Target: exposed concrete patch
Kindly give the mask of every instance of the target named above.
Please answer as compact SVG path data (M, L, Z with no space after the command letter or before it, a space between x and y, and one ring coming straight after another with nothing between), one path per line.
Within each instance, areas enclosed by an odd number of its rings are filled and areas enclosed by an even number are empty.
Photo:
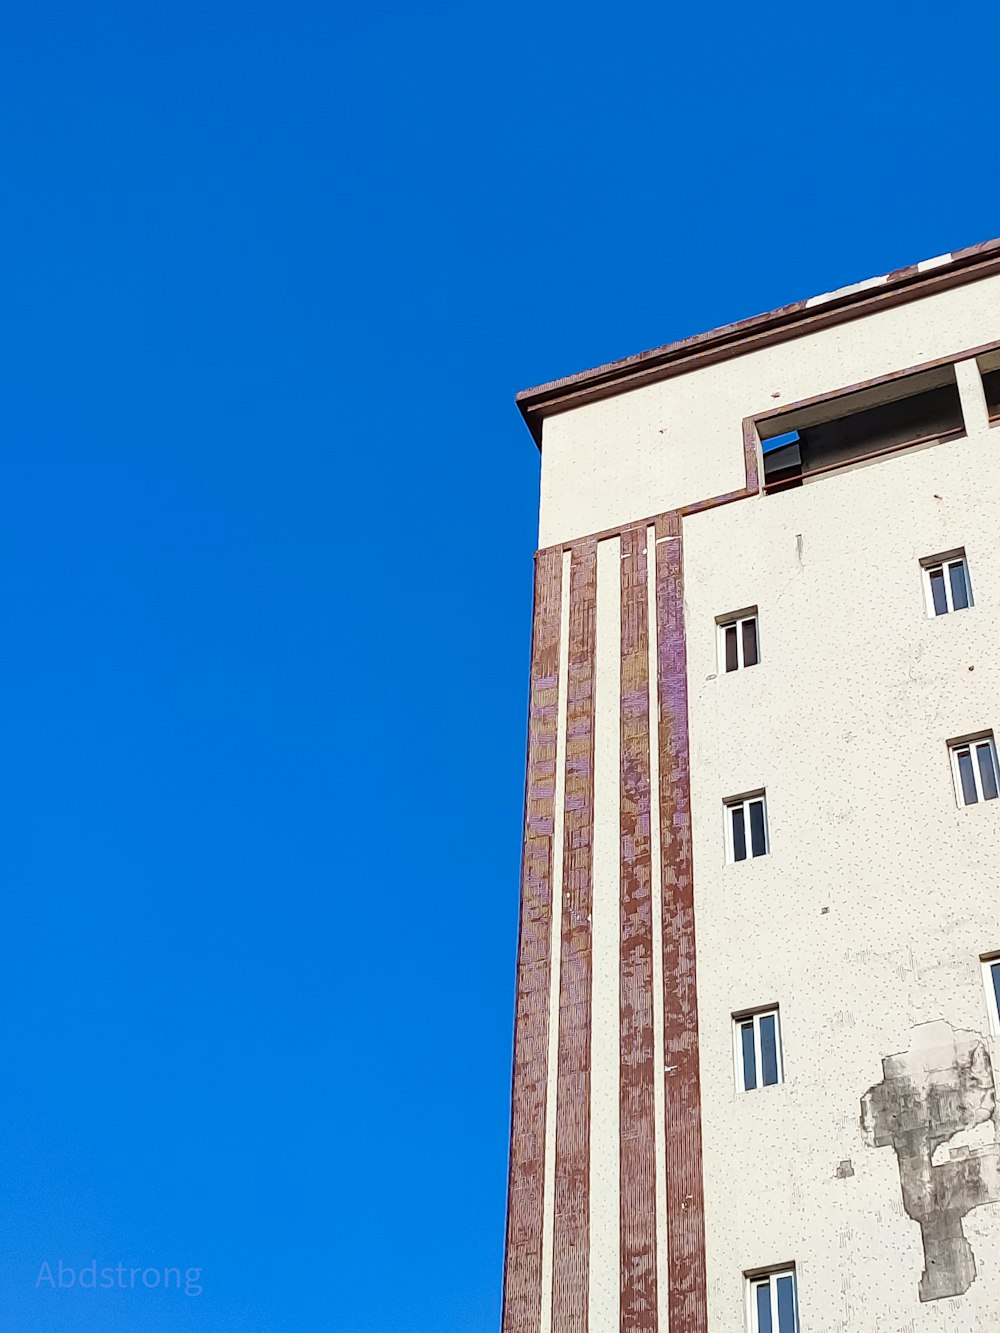
M892 1146L897 1154L904 1210L921 1228L926 1265L919 1284L919 1298L923 1302L965 1294L976 1277L975 1256L964 1234L963 1219L974 1208L1000 1200L1000 1143L970 1147L968 1132L995 1120L996 1094L990 1058L983 1038L975 1032L953 1029L947 1022L937 1021L913 1027L909 1051L883 1058L884 1081L870 1088L861 1100L861 1132L869 1147ZM960 1134L965 1142L944 1160L935 1157L938 1148Z

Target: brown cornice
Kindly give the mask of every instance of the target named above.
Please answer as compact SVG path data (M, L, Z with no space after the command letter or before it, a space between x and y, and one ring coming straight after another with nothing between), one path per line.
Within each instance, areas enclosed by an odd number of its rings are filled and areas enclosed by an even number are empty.
M556 413L809 333L1000 272L1000 237L923 264L908 266L867 282L793 304L518 393L516 403L536 443L541 447L543 421Z

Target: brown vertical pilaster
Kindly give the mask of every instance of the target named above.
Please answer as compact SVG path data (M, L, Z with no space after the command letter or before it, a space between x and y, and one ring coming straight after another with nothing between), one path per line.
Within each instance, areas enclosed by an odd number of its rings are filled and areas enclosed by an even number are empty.
M559 645L562 575L562 550L541 551L536 557L527 761L527 773L517 974L517 1003L515 1019L507 1235L502 1328L505 1333L538 1333L541 1319L541 1258L543 1219L545 1136L549 1038L550 962L554 944L552 928L552 866L559 682Z
M681 519L676 513L657 518L656 581L659 724L659 805L662 875L665 1138L669 1298L670 1333L707 1333L702 1137L691 832L690 765Z
M590 1096L592 965L592 863L594 812L594 698L597 541L593 539L574 546L571 557L567 699L564 831L555 1166L552 1333L587 1333L589 1292Z
M620 876L620 1094L621 1333L657 1333L657 1309L654 1051L653 1012L653 932L651 891L649 653L647 585L647 532L644 526L624 529L621 536L621 785L620 808L621 865Z

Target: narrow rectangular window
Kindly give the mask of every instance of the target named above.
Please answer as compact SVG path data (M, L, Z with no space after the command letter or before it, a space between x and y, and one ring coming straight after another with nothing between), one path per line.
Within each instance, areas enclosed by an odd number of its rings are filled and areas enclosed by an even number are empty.
M760 792L743 797L725 801L727 858L732 863L742 862L749 856L755 858L768 854L769 848L765 793Z
M957 803L961 806L968 806L995 799L1000 795L995 741L992 732L966 741L950 743L949 750L951 756Z
M779 1013L777 1007L735 1016L734 1021L734 1049L736 1061L737 1088L746 1092L784 1082Z
M995 954L982 958L981 962L990 1028L993 1035L1000 1036L1000 955Z
M799 1333L795 1276L794 1269L785 1269L748 1277L748 1308L750 1333Z
M759 663L759 649L757 615L757 608L750 608L745 611L731 614L717 620L719 668L720 673L730 673Z
M742 1057L743 1087L746 1092L757 1088L756 1067L756 1047L755 1026L752 1019L742 1021L740 1026Z
M959 560L948 563L950 591L953 609L957 610L969 608L969 598L967 572L964 560Z
M738 633L736 623L724 626L725 640L725 669L727 673L737 670L739 666L738 643Z
M967 560L963 549L948 555L933 557L921 561L924 580L925 599L928 616L933 617L972 607L973 600Z
M741 804L733 807L731 811L733 850L733 860L738 862L746 859L747 853L745 831L744 806Z

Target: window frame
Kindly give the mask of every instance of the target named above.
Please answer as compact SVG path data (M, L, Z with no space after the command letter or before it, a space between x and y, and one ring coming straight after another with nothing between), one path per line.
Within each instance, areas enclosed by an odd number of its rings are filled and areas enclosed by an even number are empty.
M985 744L988 748L993 769L994 784L1000 795L1000 765L998 759L994 734L991 730L948 742L948 747L957 807L961 809L983 804L992 799L999 799L996 795L987 797L984 792L979 756L972 753ZM970 755L973 783L977 798L972 801L965 800L965 789L960 766L960 757L966 752Z
M766 1282L770 1285L772 1333L785 1333L780 1327L778 1315L777 1296L777 1285L781 1279L790 1278L792 1286L792 1305L793 1327L787 1333L800 1333L796 1268L794 1264L786 1264L776 1268L756 1271L745 1274L747 1327L750 1333L760 1333L760 1326L757 1316L757 1306L756 1293L759 1286Z
M757 606L754 606L716 618L717 636L717 673L722 676L739 673L761 663L761 648L759 614ZM750 621L754 622L756 646L756 661L748 666L745 661L743 626ZM727 668L726 631L731 627L736 629L737 666L731 671Z
M774 1004L756 1009L741 1011L732 1015L732 1027L736 1088L738 1095L761 1091L767 1088L781 1086L785 1081L782 1028L779 1004ZM777 1079L774 1083L765 1083L763 1079L762 1058L762 1044L760 1034L760 1021L768 1016L775 1019L775 1036ZM742 1036L742 1028L749 1021L753 1022L755 1087L746 1088L745 1067Z
M995 1037L1000 1036L1000 1011L998 1007L997 991L992 972L993 967L1000 968L1000 952L995 952L981 957L980 962L988 1014L991 1035Z
M940 619L943 615L956 613L951 578L951 567L959 563L963 568L967 605L956 610L971 609L975 606L975 601L968 558L964 546L943 554L925 558L920 561L925 608L928 618L933 620ZM940 570L943 575L942 581L946 607L945 611L938 612L935 605L932 578L932 574Z
M743 795L727 798L723 802L724 810L726 863L732 865L740 865L745 862L760 859L771 852L766 790L762 788ZM752 836L748 827L748 807L757 800L762 804L763 816L764 850L759 853L752 852ZM736 808L744 808L744 825L745 855L737 860L732 815Z

